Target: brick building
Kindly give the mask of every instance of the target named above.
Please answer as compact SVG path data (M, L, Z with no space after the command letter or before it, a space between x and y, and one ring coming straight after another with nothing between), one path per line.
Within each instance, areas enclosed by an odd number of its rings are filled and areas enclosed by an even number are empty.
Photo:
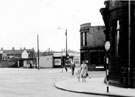
M102 15L104 21L105 27L106 40L111 42L111 47L109 51L110 64L109 67L110 72L109 73L109 83L115 85L123 87L127 87L134 88L135 86L135 47L135 32L134 34L135 28L135 1L131 0L107 0L103 3L105 4L105 8L101 8L100 11Z
M80 56L81 59L81 64L82 62L82 61L86 61L88 65L89 69L94 69L98 66L103 66L104 68L104 57L105 53L104 46L105 36L103 32L105 28L104 26L91 26L91 24L90 23L87 23L80 25L80 37L81 43L80 41L81 47L80 51L81 55L80 54L81 58Z

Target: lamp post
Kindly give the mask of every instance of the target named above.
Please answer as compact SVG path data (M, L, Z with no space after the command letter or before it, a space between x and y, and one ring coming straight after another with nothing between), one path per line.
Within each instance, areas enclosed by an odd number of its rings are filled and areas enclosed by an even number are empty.
M106 56L106 80L107 88L107 92L109 92L109 62L108 51L110 48L110 43L111 42L107 41L105 43Z
M67 70L66 66L68 53L67 48L67 29L65 29L66 42L66 57L64 63L65 65L64 66L66 70L67 72ZM59 27L58 30L59 30L63 28Z

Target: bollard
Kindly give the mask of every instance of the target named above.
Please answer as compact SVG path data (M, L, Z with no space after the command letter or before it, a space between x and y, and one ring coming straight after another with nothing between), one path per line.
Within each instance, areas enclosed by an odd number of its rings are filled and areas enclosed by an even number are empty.
M109 92L109 63L108 50L110 49L110 45L111 45L109 41L106 41L105 44L106 56L106 75L107 83L106 81L107 87L107 92Z
M107 92L109 92L109 68L108 67L109 63L109 59L110 58L106 57L106 72L107 84L106 82L107 86Z

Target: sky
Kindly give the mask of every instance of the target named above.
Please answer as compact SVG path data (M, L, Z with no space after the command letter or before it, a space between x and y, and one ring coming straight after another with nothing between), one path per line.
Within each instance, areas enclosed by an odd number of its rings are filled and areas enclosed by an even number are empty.
M24 47L28 49L35 48L33 49L37 50L37 35L39 35L39 47L40 51L45 51L49 49L52 50L60 51L65 49L66 45L66 43L65 32L67 28L68 49L79 51L80 49L80 34L79 29L80 31L80 25L84 23L91 23L92 26L104 25L100 11L99 13L100 8L104 7L104 1L106 0L0 0L0 48L8 49L12 49L13 46L16 49L24 48Z

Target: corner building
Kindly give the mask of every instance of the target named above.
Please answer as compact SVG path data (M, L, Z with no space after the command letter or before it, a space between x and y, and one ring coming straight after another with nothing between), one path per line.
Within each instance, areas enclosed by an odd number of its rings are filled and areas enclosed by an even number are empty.
M111 47L109 53L110 61L109 70L110 70L109 74L109 78L110 84L118 86L123 87L135 88L135 32L134 34L135 28L135 1L129 0L131 1L125 0L107 0L103 3L105 4L105 8L101 8L100 11L102 15L104 21L105 27L105 32L104 30L106 37L106 41L110 41L111 45Z
M80 51L80 55L81 63L83 62L81 61L86 61L88 65L88 69L91 70L95 70L97 66L103 66L104 68L104 60L105 56L104 58L105 54L104 46L105 36L104 31L105 27L103 26L91 26L91 23L87 23L80 25L80 41L81 39L80 44L81 47Z

